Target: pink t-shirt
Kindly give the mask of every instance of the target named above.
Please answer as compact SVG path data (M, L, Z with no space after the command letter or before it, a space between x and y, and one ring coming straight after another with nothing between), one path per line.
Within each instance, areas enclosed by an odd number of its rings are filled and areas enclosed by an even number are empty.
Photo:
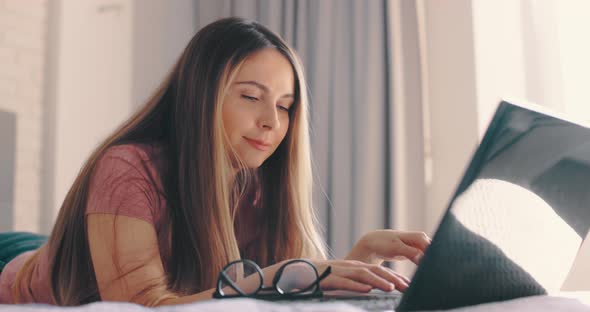
M104 213L121 215L140 219L154 225L157 234L161 258L165 271L169 272L170 247L168 237L168 221L166 211L167 207L159 174L165 167L166 159L164 159L161 146L144 144L129 144L111 147L98 162L95 173L91 178L87 204L85 214ZM40 247L39 261L34 270L30 286L31 293L25 297L27 302L55 304L51 295L49 276L48 247L44 245ZM240 250L250 255L256 236L256 212L253 205L241 207L236 218L235 230ZM11 288L19 269L34 251L28 251L18 256L8 263L0 275L0 303L12 303ZM156 188L149 183L151 178L155 182Z

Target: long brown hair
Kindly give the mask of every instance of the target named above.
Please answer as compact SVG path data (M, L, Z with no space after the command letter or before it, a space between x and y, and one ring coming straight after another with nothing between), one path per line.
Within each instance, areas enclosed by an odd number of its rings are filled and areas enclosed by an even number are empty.
M325 248L320 237L312 204L312 180L308 123L307 90L301 64L293 50L279 37L257 22L236 18L225 18L210 24L197 33L186 48L169 75L144 106L95 149L86 162L66 196L48 241L50 268L49 274L54 302L60 305L77 305L100 300L89 247L85 217L90 178L100 158L110 147L131 143L157 142L165 147L168 161L166 174L162 178L171 233L171 264L166 289L178 294L190 294L213 287L217 273L227 262L240 258L233 226L234 214L230 208L240 196L249 189L255 189L260 196L261 219L261 237L255 260L264 266L286 259L300 257L325 257ZM221 108L226 90L245 58L255 52L267 48L274 48L290 61L295 75L295 101L290 113L290 122L286 137L277 149L261 167L253 170L244 170L238 182L229 184L227 172L232 165L232 150L228 146L221 116ZM38 252L26 262L18 274L14 294L16 299L21 298L22 285L30 282L32 269L38 261Z

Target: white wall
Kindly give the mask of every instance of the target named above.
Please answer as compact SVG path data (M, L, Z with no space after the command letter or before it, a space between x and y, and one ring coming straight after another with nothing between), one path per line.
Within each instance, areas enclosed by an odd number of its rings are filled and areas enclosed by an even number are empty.
M563 111L564 107L563 88L564 79L563 72L562 56L560 50L558 25L560 22L556 15L555 1L542 1L526 0L520 2L520 12L522 24L522 51L525 56L521 65L526 91L526 98L531 101L558 111ZM513 5L513 9L517 11L517 7ZM514 68L520 68L517 63ZM567 6L571 2L564 2Z
M425 80L428 97L426 104L430 111L428 123L431 147L427 148L426 158L432 157L432 178L426 189L428 203L425 209L426 226L424 230L433 232L478 142L481 138L500 99L505 97L522 99L530 101L580 121L590 121L590 96L588 92L587 77L590 70L590 45L585 37L590 23L590 4L583 0L570 1L500 0L449 0L445 1L424 1L424 25L426 36L425 53L427 66ZM575 262L574 273L588 271L587 260L582 252ZM578 289L588 289L588 285L580 283Z
M537 7L536 2L527 0L522 1L502 0L493 1L477 0L450 0L445 2L431 1L421 1L425 39L423 48L426 68L423 82L428 96L424 104L428 112L427 124L425 161L427 165L426 194L427 200L422 229L430 233L434 231L472 156L501 98L516 98L527 99L557 110L564 110L559 51L555 42L547 38L557 38L557 29L551 13L552 6L549 2Z
M133 106L137 107L144 103L147 98L157 87L174 64L196 31L196 17L195 1L189 0L164 1L158 0L135 0L133 23L133 54L132 63L133 69L132 94Z
M162 80L182 51L194 33L194 8L191 0L165 1L152 0L84 1L59 0L57 7L57 43L52 47L56 55L55 67L47 76L56 81L53 107L55 127L47 130L53 131L54 149L51 154L45 156L53 174L48 183L47 198L52 198L51 205L46 208L52 211L43 227L44 231L48 232L73 181L92 150L125 119L144 102Z
M476 145L478 124L477 109L476 71L475 66L476 57L474 49L472 11L471 0L450 0L448 1L423 1L423 15L425 37L424 58L426 63L425 76L428 100L425 104L429 117L428 133L430 146L426 150L425 159L431 167L427 169L429 176L424 193L426 203L422 230L432 234L435 229L440 217L457 185L468 160Z
M132 28L133 6L131 1L77 1L59 0L58 22L59 36L56 48L58 52L56 69L50 75L55 81L56 90L54 102L55 118L55 147L53 191L54 195L53 210L56 215L66 194L91 150L130 113L132 96L131 92L132 78L131 64L132 56Z
M543 1L525 0L519 1L503 0L497 1L473 0L473 9L476 64L479 118L479 134L483 134L496 103L501 97L522 98L558 112L563 112L578 119L590 121L590 95L587 91L586 77L590 69L590 45L586 39L586 30L590 25L590 3L584 0L566 1Z
M477 98L475 103L477 108L478 134L480 139L484 133L497 105L503 97L522 98L526 96L522 26L523 22L519 1L506 0L486 1L476 1L472 2L474 48Z
M555 13L554 19L558 22L558 26L554 28L557 33L554 48L557 54L561 56L560 72L558 77L563 77L562 85L563 100L562 110L570 115L580 119L590 124L590 94L588 91L588 75L590 72L590 42L588 39L588 29L590 26L590 2L584 0L566 1L554 1L552 8ZM562 86L560 84L551 84L551 88L558 86Z
M16 150L11 152L15 153L14 184L13 196L10 202L11 207L4 207L13 211L0 217L4 218L8 216L12 220L0 222L0 231L17 230L37 231L39 222L41 201L40 194L41 174L42 126L43 100L43 73L45 66L45 51L48 1L44 0L33 1L7 0L0 0L0 109L16 114ZM2 138L2 142L12 142L15 138ZM0 205L7 199L0 197ZM9 133L0 133L0 137ZM3 145L0 148L9 148Z

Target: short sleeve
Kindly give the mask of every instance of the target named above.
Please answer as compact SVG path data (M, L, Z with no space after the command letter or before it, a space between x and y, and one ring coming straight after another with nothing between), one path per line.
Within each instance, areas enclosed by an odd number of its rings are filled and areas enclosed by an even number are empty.
M146 153L135 145L120 145L108 149L99 160L91 176L85 215L96 213L102 213L119 215L141 219L155 225L156 214L159 203L159 198L153 175L153 168Z

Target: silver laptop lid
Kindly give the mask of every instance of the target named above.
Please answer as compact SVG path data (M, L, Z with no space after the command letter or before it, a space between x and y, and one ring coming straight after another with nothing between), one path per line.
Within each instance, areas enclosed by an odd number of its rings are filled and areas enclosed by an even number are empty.
M412 282L397 310L414 310L445 309L558 291L563 285L580 246L590 227L590 128L539 111L504 101L499 106L435 234L432 242L414 276Z

